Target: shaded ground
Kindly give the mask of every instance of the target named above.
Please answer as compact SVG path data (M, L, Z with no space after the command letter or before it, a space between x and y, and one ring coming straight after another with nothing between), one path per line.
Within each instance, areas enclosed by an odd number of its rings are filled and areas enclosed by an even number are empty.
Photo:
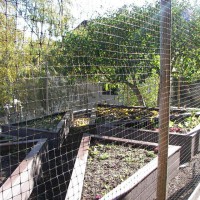
M200 153L199 153L190 161L192 162L187 163L180 168L179 171L178 175L170 181L169 185L168 196L168 200L185 200L189 198L189 197L192 193L197 185L200 181Z

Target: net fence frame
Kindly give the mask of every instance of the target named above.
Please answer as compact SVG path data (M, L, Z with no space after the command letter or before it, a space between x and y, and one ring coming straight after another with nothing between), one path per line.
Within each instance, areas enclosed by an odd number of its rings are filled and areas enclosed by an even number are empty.
M200 165L198 161L199 157L200 111L199 104L199 84L198 55L199 48L197 42L200 29L197 22L200 17L198 7L192 6L188 7L187 3L168 0L153 1L148 4L128 4L120 8L103 13L103 0L95 1L87 1L86 5L82 2L71 2L67 0L55 0L51 1L41 0L1 0L0 5L0 93L0 121L1 125L0 140L0 199L4 200L11 199L64 199L68 200L101 199L181 199L188 198L192 193L199 182ZM97 7L99 2L100 7L99 14L83 19L82 14L88 14ZM78 9L86 9L79 13L78 19L73 19L72 12L74 5ZM73 23L77 20L79 24Z

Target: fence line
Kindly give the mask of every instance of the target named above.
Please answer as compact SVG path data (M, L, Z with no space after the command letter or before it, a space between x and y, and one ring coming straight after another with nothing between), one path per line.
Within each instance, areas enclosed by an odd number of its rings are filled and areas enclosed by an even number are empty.
M137 1L131 3L127 0L120 1L88 0L77 1L65 0L56 0L52 1L42 0L5 0L0 2L0 120L1 127L0 138L0 199L33 199L71 199L90 200L105 199L187 199L192 194L199 182L199 133L200 116L199 91L199 74L200 6L198 2L172 1L168 0L154 1L149 2Z

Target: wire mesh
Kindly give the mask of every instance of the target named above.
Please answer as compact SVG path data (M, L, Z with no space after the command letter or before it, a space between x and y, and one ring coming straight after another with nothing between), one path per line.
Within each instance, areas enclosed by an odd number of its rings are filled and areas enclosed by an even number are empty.
M183 139L181 151L181 164L178 175L173 179L169 185L169 192L171 195L168 199L188 199L199 182L199 138L198 134L199 122L199 105L198 84L199 76L198 57L195 56L198 50L198 44L194 41L199 37L197 33L198 31L197 21L199 17L199 5L195 2L178 2L178 4L172 6L173 11L172 36L172 48L171 55L172 59L171 90L171 107L175 107L180 114L176 116L171 114L170 119L170 133L173 134L183 135L179 137L180 141ZM171 142L177 146L176 138L171 138ZM176 20L179 18L179 22Z
M167 184L165 195L169 199L185 199L190 196L199 182L199 124L200 120L199 87L199 49L198 45L199 37L199 4L192 1L172 1L172 11L172 15L166 10L168 4L162 7L159 1L153 0L148 3L144 1L124 1L84 0L79 1L61 0L0 0L0 92L0 121L1 125L0 140L0 200L17 199L63 199L67 200L128 199L132 200L143 199L161 199L161 195L156 197L158 179L158 157L162 158L164 154L160 149L167 144L158 144L163 129L167 130L166 141L169 139L167 162L168 172L162 175L167 177ZM162 59L166 60L170 56L170 98L162 100L166 93L160 89L165 77L162 70ZM171 39L164 42L168 47L161 45L162 38L166 39L163 32L168 24L167 31L171 31ZM161 24L164 14L172 17L172 23ZM161 116L166 114L170 110L169 116L164 119L165 127L161 126ZM170 107L164 104L170 100ZM164 107L159 110L159 102ZM164 0L165 4L170 1Z

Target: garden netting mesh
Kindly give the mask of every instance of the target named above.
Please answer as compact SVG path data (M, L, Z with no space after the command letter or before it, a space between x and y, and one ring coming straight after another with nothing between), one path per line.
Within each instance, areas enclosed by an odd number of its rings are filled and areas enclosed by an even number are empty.
M199 161L200 107L200 71L199 60L200 4L194 0L163 0L159 1L101 0L0 0L0 123L1 127L0 136L0 199L5 200L11 199L52 200L95 200L128 199L133 200L160 199L194 199L198 192L200 165Z

